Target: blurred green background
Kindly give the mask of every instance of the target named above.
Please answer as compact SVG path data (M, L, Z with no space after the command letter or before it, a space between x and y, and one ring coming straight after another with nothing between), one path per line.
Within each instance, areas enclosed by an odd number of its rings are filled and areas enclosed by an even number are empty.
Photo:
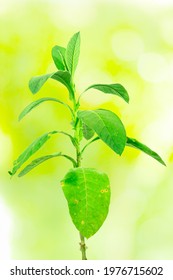
M79 92L92 83L121 83L128 90L130 97L130 104L128 105L117 97L106 96L100 92L86 93L83 97L82 108L108 108L118 114L124 122L128 136L136 138L158 152L166 162L166 168L148 156L130 148L126 148L122 156L118 156L102 143L93 143L83 161L83 166L96 168L107 173L110 178L112 190L111 204L109 214L101 229L87 241L87 254L89 259L173 259L173 177L172 172L173 158L173 6L170 1L101 0L52 0L24 1L0 0L0 67L1 71L0 80L1 91L0 96L0 259L80 259L79 242L78 233L71 221L66 202L59 183L71 166L69 162L62 158L53 159L43 164L20 179L16 175L11 181L7 172L11 167L14 159L36 138L46 132L57 129L71 132L69 123L70 117L65 109L58 104L46 103L36 109L22 121L18 123L18 115L27 104L41 97L50 96L66 100L68 91L54 80L49 80L37 95L33 97L28 88L28 80L33 76L56 70L51 58L51 49L56 44L65 46L72 35L80 29L82 41L80 59L76 74L76 86ZM62 151L73 155L73 149L65 136L55 136L39 151L35 157L52 152Z

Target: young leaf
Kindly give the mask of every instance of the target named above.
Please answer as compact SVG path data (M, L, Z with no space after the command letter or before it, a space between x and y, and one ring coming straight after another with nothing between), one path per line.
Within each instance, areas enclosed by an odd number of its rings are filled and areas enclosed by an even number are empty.
M48 74L39 76L36 76L30 79L29 84L29 88L33 94L36 94L41 88L45 83L54 73L52 73Z
M34 160L28 165L19 173L18 177L22 177L23 176L29 172L34 168L37 167L37 166L45 161L54 157L61 156L61 153L57 153L55 154L43 156Z
M70 76L69 72L65 71L58 71L52 75L51 78L58 81L64 85L65 85L69 92L69 98L72 100L74 96L73 89L71 83L71 74Z
M126 101L128 104L129 100L129 96L128 93L124 87L120 84L95 84L93 85L92 85L85 90L86 91L87 91L92 88L95 89L96 89L107 94L111 94L116 95L120 97Z
M65 106L69 109L72 114L73 114L73 112L70 106L63 102L55 98L51 98L47 97L45 98L41 98L31 103L27 106L24 109L20 114L18 120L19 118L19 121L26 115L36 107L46 101L54 101L59 103Z
M125 147L126 141L126 132L124 127L121 121L118 116L114 113L108 110L100 109L96 110L78 111L78 117L89 127L95 131L102 141L106 143L110 148L118 154L121 155Z
M91 139L94 135L94 131L84 123L82 123L82 129L83 135L87 141L88 140Z
M13 168L11 172L10 170L12 177L22 165L36 152L40 149L51 136L52 135L58 132L54 131L51 131L51 132L46 133L38 138L25 149L23 153L19 156L17 160L15 160L13 164Z
M78 63L80 51L80 32L79 32L75 34L74 34L72 38L70 40L67 46L65 57L66 57L66 61L68 69L72 77L73 77L75 71Z
M69 92L69 97L72 98L73 96L73 90L71 84L71 77L69 73L70 72L64 71L57 71L57 72L44 75L40 76L33 77L29 82L29 87L32 93L35 94L37 93L49 78L51 78L58 81L64 85L65 85Z
M65 59L65 55L66 49L60 46L57 46L57 45L53 47L52 50L52 57L57 68L57 69L61 70L65 71L63 70L67 70L66 68Z
M108 213L110 201L110 187L109 180L106 174L91 168L83 168L79 168L71 169L65 176L65 177L61 182L61 184L63 191L68 203L69 210L72 220L76 227L84 237L88 238L95 234L99 229L102 225Z
M158 154L145 145L133 138L131 138L127 137L127 141L126 145L130 147L138 149L143 152L154 158L156 160L162 164L166 166L165 162L162 159Z

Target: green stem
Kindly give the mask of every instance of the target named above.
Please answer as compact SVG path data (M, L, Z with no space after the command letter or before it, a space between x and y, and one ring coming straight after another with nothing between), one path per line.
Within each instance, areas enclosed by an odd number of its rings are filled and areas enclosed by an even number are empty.
M76 168L81 166L81 160L82 162L80 147L80 122L78 120L77 116L77 112L78 108L76 107L75 92L74 95L74 101L73 99L74 107L74 113L75 119L74 121L76 124L74 128L75 129L74 136L75 140L76 156ZM82 255L82 260L87 260L86 253L86 247L85 240L84 236L83 236L80 231L80 248Z
M80 245L80 249L82 253L82 260L87 260L86 253L86 247L85 240L84 236L80 233L80 241L81 239ZM78 139L76 147L76 158L77 163L76 167L80 167L81 166L81 162L82 158L81 160L80 144L79 137L78 138ZM78 131L78 127L76 131L77 133ZM79 136L79 134L77 135Z
M84 236L80 233L80 237L81 241L80 243L80 247L82 254L82 260L87 260L86 253L86 247L85 240Z
M81 240L80 244L80 248L82 255L82 260L87 260L86 253L86 248L85 239L83 235L82 235L80 231L80 240ZM76 167L80 167L81 165L81 155L80 148L80 144L78 141L76 148L77 165Z
M100 139L101 138L97 137L93 139L85 145L81 151L81 155L82 155L86 148L92 143Z

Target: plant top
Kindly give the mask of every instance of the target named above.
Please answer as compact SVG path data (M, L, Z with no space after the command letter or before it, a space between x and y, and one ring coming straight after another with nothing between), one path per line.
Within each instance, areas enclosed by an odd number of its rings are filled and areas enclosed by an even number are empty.
M67 200L70 214L73 222L80 234L81 242L82 259L86 259L86 250L84 237L88 238L96 233L103 223L108 213L110 201L110 185L108 175L93 168L82 168L82 159L84 154L89 145L96 141L101 140L118 155L122 155L126 146L137 149L145 153L164 165L166 165L159 155L148 147L137 140L126 135L126 131L124 125L117 114L111 111L101 108L94 110L80 110L80 106L83 94L89 91L94 95L96 90L105 94L111 94L122 99L129 104L129 96L127 91L120 83L106 84L105 83L89 85L78 97L75 90L74 75L78 63L80 51L80 33L78 32L72 36L66 48L57 45L52 48L52 57L57 70L52 73L34 77L29 82L29 87L33 95L36 94L50 78L62 84L66 87L68 94L67 103L56 98L48 97L41 98L26 106L19 116L19 120L21 120L38 106L47 101L51 101L61 105L70 112L71 117L72 135L69 132L57 130L49 131L40 136L29 145L14 162L12 170L8 172L12 176L19 171L18 177L21 177L29 172L34 168L44 162L52 158L59 157L64 157L72 163L73 168L68 171L61 183L62 189ZM28 160L53 136L58 134L62 134L69 138L74 148L75 153L74 157L63 152L57 151L53 154L44 155L31 161L29 164L25 165ZM87 140L82 147L82 139Z

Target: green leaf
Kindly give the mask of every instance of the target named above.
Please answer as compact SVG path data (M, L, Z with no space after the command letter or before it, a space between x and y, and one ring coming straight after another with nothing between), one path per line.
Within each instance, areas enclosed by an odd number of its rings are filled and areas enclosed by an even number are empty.
M73 76L75 71L78 63L80 51L80 32L74 34L72 38L70 40L67 46L66 53L65 55L66 59L67 66L69 71L73 78Z
M84 138L88 140L91 139L94 135L94 131L84 123L82 123L82 128L83 136L86 137Z
M66 49L64 47L58 46L57 45L53 47L52 50L52 57L57 68L57 69L61 70L65 71L63 70L67 70L66 68L65 59L65 55Z
M46 133L41 136L38 138L27 147L24 151L18 158L18 159L14 161L13 166L13 168L11 172L10 170L12 177L22 165L36 152L40 149L51 136L52 135L58 132L56 131L52 131L47 133Z
M109 180L106 174L91 168L77 168L69 170L69 171L61 182L62 189L67 200L70 214L73 222L76 227L84 237L88 238L95 234L99 229L102 225L108 213L110 201L110 187Z
M131 138L127 137L127 141L126 145L130 147L135 148L143 152L152 157L156 160L162 164L166 166L165 162L162 159L158 154L145 145L133 138Z
M120 84L96 84L92 85L85 90L86 91L92 88L95 89L96 89L107 94L111 94L116 95L120 97L126 101L128 104L129 100L129 96L128 93L124 87Z
M55 74L53 73L48 74L39 76L36 76L30 79L29 84L29 88L33 94L36 94L41 88L49 78L53 75Z
M65 135L69 137L73 145L75 146L76 144L74 137L67 133L63 131L53 131L46 133L38 138L24 150L24 152L19 156L17 160L14 161L12 171L8 171L8 172L12 177L24 163L37 151L41 148L44 144L51 136L51 135L59 133ZM72 162L74 167L76 166L76 162L74 159L67 155L63 154L60 155L68 159Z
M125 147L126 141L126 132L124 127L121 121L118 116L114 113L108 110L100 109L96 110L92 110L80 111L78 113L78 117L89 127L95 131L102 141L106 143L110 148L118 154L121 155Z
M58 81L64 85L65 85L69 92L70 100L73 96L73 90L71 84L71 75L66 71L57 71L57 72L44 75L40 76L33 77L29 82L29 87L31 91L33 94L37 93L49 78L51 78Z
M27 106L24 109L20 114L18 120L19 118L19 121L26 115L36 107L46 101L54 101L59 103L67 107L71 112L72 114L73 112L70 106L63 102L55 98L51 98L47 97L46 98L42 98L35 101L31 103Z
M71 83L71 76L69 72L65 71L58 71L52 75L51 78L58 81L64 85L65 85L69 92L69 98L72 100L74 97L73 89Z
M45 161L52 158L59 156L61 156L61 153L57 153L55 154L43 156L34 160L28 165L19 173L18 177L22 177L23 176L39 165Z

